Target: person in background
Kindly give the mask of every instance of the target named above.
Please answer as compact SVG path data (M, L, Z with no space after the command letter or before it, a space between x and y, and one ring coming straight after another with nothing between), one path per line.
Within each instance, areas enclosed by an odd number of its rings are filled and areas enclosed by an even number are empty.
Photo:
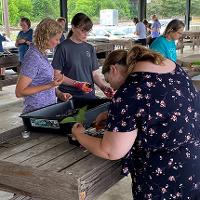
M151 26L151 39L149 44L150 46L152 42L153 42L158 36L159 38L161 25L158 19L157 15L153 14L155 15L151 15L153 16L151 17L153 22Z
M145 19L144 18L143 22L146 28L146 32L147 34L146 33L147 36L151 35L151 24Z
M66 19L63 17L59 17L57 20L57 21L63 28L63 32L65 29ZM64 41L65 39L65 37L63 33L60 39L60 43Z
M49 49L53 48L58 44L63 31L63 28L54 20L49 18L45 18L38 24L35 31L33 44L31 44L22 62L19 78L16 87L16 97L24 97L24 106L23 113L30 112L52 104L56 104L56 94L60 100L67 101L72 96L67 93L63 93L55 88L63 82L63 76L59 79L54 77L54 72L53 68L49 62L47 58L46 51Z
M56 76L61 76L59 75L64 74L64 82L59 87L60 91L69 93L75 98L87 98L96 99L94 86L94 82L108 97L111 97L113 93L112 89L106 85L105 81L102 80L98 73L98 64L96 54L94 47L90 44L86 42L88 33L92 28L93 24L90 18L83 13L77 13L73 18L71 22L72 27L70 31L66 40L65 40L57 46L52 63L52 65L54 68Z
M22 29L18 34L15 45L16 45L17 48L18 46L19 52L19 61L22 62L25 54L29 47L29 46L32 42L33 33L33 29L31 27L31 23L30 19L26 18L27 17L22 17L20 20L20 25Z
M5 35L4 34L0 34L0 54L4 52L4 51L2 43L4 41L6 41ZM5 68L0 68L0 80L4 80L5 78Z
M175 62L176 62L177 58L176 50L176 46L175 41L179 39L181 37L184 30L184 24L181 20L175 19L171 21L170 21L167 26L163 34L163 35L160 36L155 40L153 42L150 46L150 50L151 49L160 53L165 57Z
M138 18L135 17L133 20L133 21L135 24L136 28L135 35L137 35L138 39L134 41L136 42L134 43L140 43L142 45L146 46L146 39L147 35L146 28L143 22L140 22Z
M197 200L200 196L200 175L199 171L200 165L200 113L199 94L195 89L190 79L181 67L170 60L165 58L161 54L152 51L140 45L135 45L128 53L124 59L127 63L121 62L117 65L127 65L129 68L129 76L122 79L114 61L117 57L115 51L111 52L107 58L102 70L106 80L117 90L108 109L108 114L107 123L103 138L99 138L85 134L85 129L82 124L76 123L72 129L72 134L79 142L83 146L95 155L105 159L114 160L123 158L123 172L126 173L130 172L132 179L132 192L134 200L151 200L186 199Z

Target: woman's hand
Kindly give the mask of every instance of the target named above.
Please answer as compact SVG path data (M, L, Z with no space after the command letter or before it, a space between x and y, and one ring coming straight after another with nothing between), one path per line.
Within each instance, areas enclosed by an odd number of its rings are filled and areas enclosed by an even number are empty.
M70 100L72 97L72 95L68 93L59 92L57 95L57 96L60 100L64 102Z
M108 112L106 111L101 113L96 117L95 124L96 130L104 129L106 124L106 121L108 117Z
M26 40L24 39L18 39L17 42L18 44L22 44L26 43Z
M72 128L72 136L75 138L79 137L77 136L84 133L85 131L85 129L81 123L75 123L73 127Z
M114 96L115 92L114 91L111 87L107 86L104 86L102 89L103 92L106 96L107 97L110 99Z
M62 73L61 76L57 77L58 78L54 77L54 80L50 83L51 87L56 87L60 85L60 83L61 85L64 79L64 75Z
M58 70L54 70L54 79L58 79L58 80L63 78L63 73L62 75L61 71Z

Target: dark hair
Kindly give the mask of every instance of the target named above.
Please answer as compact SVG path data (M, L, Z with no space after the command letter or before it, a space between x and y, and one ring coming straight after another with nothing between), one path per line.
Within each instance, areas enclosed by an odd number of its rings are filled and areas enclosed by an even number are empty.
M25 17L21 17L20 22L25 22L28 26L29 29L31 27L31 23L30 19Z
M126 50L115 50L113 51L107 56L103 65L102 72L102 74L104 74L110 71L110 66L113 65L118 64L125 67L128 71L128 68L126 64L127 52Z
M176 19L172 19L174 20L170 21L165 29L164 33L162 34L165 36L171 32L177 32L180 28L184 28L185 24L180 20Z
M143 21L143 22L145 26L148 26L149 23L148 22L145 18Z
M82 28L87 31L90 31L92 28L93 24L91 20L88 16L83 13L78 13L72 18L71 25L78 28ZM67 38L69 38L73 35L73 31L71 29L68 34Z
M136 25L139 21L140 20L136 17L135 18L134 16L133 21Z
M166 59L159 53L155 52L140 45L134 45L130 51L128 52L127 57L126 64L127 64L129 68L129 72L130 74L133 70L137 62L143 61L147 61L151 62L155 64L160 64Z

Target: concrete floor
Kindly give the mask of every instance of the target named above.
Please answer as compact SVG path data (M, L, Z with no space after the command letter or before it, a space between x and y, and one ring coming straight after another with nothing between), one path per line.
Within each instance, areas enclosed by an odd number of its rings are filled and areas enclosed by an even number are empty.
M0 133L4 132L5 131L16 127L22 124L22 120L18 117L21 112L22 108L22 99L17 99L14 94L15 86L9 86L3 88L3 91L0 91ZM131 178L129 177L125 177L99 197L98 200L130 200L132 199L131 194ZM180 59L186 56L196 54L200 54L200 49L195 49L195 51L193 51L188 47L189 48L184 48L184 51L182 55L178 50L178 58ZM9 200L12 196L13 194L0 191L0 200ZM12 71L8 71L7 73L13 73Z

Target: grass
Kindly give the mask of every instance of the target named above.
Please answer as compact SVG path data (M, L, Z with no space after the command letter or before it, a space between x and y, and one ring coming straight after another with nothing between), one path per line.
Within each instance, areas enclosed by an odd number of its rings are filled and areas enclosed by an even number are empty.
M200 61L195 61L191 63L193 64L191 65L200 65Z

